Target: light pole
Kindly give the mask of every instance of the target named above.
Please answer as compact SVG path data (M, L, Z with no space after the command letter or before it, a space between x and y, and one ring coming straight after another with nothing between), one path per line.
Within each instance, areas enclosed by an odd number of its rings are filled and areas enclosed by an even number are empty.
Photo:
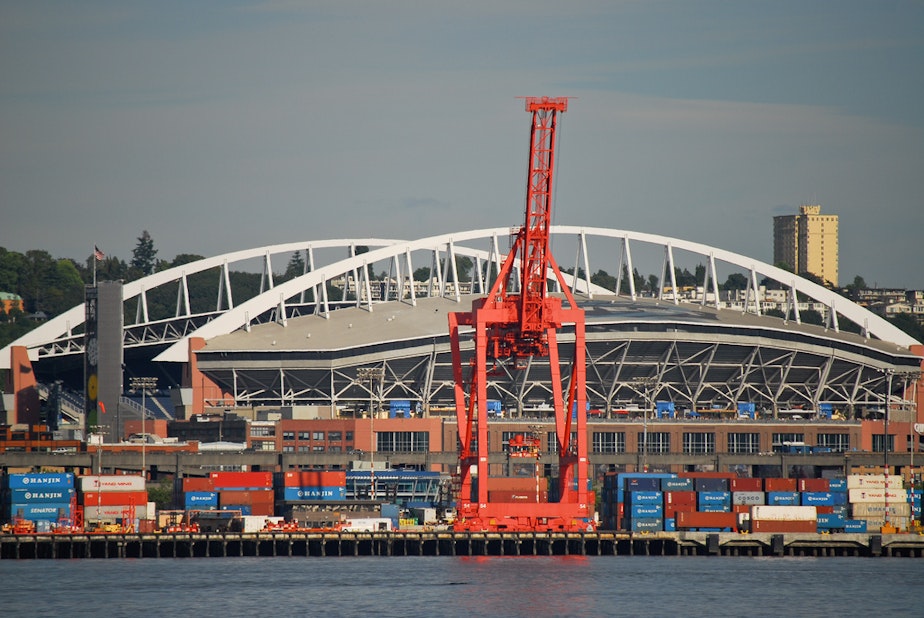
M651 389L657 384L658 380L655 376L646 376L635 379L633 382L643 389L644 396L643 423L643 437L641 449L641 461L640 466L642 472L647 472L648 430L647 422L649 409L651 405Z
M147 479L146 456L146 442L147 440L145 428L146 414L146 394L147 390L156 388L157 381L157 377L132 377L130 380L130 385L133 390L141 389L142 397L142 409L141 418L142 424L141 428L142 438L142 475Z
M369 403L370 425L370 484L371 482L370 495L371 499L375 500L376 492L374 454L376 449L374 427L374 385L376 380L382 381L384 377L384 367L365 367L357 369L357 379L361 381L369 380Z

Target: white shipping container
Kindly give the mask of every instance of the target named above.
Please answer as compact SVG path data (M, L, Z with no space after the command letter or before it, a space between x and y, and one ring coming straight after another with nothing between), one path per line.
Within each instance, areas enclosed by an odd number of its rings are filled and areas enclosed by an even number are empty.
M388 531L393 530L393 523L391 519L387 518L356 518L354 519L348 519L340 525L340 530L347 532L365 532Z
M900 476L896 475L891 475L887 477L884 475L849 475L847 478L847 489L883 489L888 487L890 489L902 489L902 480Z
M884 517L870 517L872 518L854 517L858 520L862 520L867 522L867 532L878 532L880 528L886 524ZM901 530L909 530L911 525L911 518L907 517L897 517L889 517L889 524Z
M241 517L243 526L242 532L247 533L261 532L269 523L276 524L282 523L284 519L283 517L273 516L261 516L245 515Z
M128 506L96 506L90 507L84 506L84 519L86 522L109 521L114 521L118 519L123 519L126 515L128 510ZM134 517L137 519L148 519L147 515L148 511L147 506L136 506L134 510Z
M852 508L852 513L855 518L866 518L868 517L883 518L886 512L891 516L911 517L911 505L908 503L890 503L887 505L884 503L855 503Z
M732 492L732 504L737 505L765 505L765 492L746 491L748 492Z
M138 475L106 475L98 476L94 475L92 476L83 476L79 477L79 487L82 492L96 492L145 491L145 477Z
M813 521L817 519L817 512L816 507L812 506L761 505L751 507L751 520L790 521Z
M908 492L904 489L874 489L850 489L848 492L848 501L853 504L860 503L885 503L883 502L895 503L908 502Z

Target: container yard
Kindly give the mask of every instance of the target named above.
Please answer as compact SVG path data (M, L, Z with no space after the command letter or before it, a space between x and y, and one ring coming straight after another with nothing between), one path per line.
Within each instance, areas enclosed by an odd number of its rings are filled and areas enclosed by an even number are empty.
M443 503L446 475L416 471L295 470L284 472L212 472L206 477L186 477L175 482L183 509L159 512L148 498L144 478L136 475L77 475L57 472L8 474L0 478L0 515L4 528L0 540L0 559L35 558L314 555L800 555L815 556L924 555L924 536L921 527L921 489L905 487L900 476L866 474L835 478L746 478L727 473L606 473L602 478L597 507L598 526L583 532L504 531L453 529L454 510ZM491 482L509 500L534 500L548 492L547 479L498 477ZM369 500L372 479L377 483L379 500Z

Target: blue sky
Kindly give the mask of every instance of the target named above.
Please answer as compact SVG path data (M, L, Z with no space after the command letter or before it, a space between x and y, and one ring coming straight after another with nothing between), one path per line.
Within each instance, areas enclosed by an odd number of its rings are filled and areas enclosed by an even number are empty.
M142 230L149 230L162 259L189 252L210 255L264 244L349 236L409 237L522 223L529 119L517 95L575 96L562 123L554 222L667 234L772 261L772 217L811 202L840 217L841 284L859 275L882 286L923 288L924 202L924 3L913 1L530 1L445 3L413 1L38 2L0 1L0 245L12 250L45 249L58 257L83 258L96 245L127 260Z

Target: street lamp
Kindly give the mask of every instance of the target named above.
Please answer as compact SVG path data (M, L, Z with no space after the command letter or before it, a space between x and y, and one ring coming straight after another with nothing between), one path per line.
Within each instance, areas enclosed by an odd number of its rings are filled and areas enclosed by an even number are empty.
M145 428L145 422L147 414L146 409L146 394L147 390L156 388L157 382L157 377L132 377L130 380L130 385L133 390L141 389L142 397L142 411L141 416L142 424L141 428L142 438L142 472L145 478L147 478L146 458L146 442L147 440Z
M376 380L382 381L384 377L384 367L365 367L357 369L357 379L362 382L369 379L369 403L370 425L370 479L371 483L370 496L373 501L376 497L376 492L374 454L376 449L374 429L374 385Z

